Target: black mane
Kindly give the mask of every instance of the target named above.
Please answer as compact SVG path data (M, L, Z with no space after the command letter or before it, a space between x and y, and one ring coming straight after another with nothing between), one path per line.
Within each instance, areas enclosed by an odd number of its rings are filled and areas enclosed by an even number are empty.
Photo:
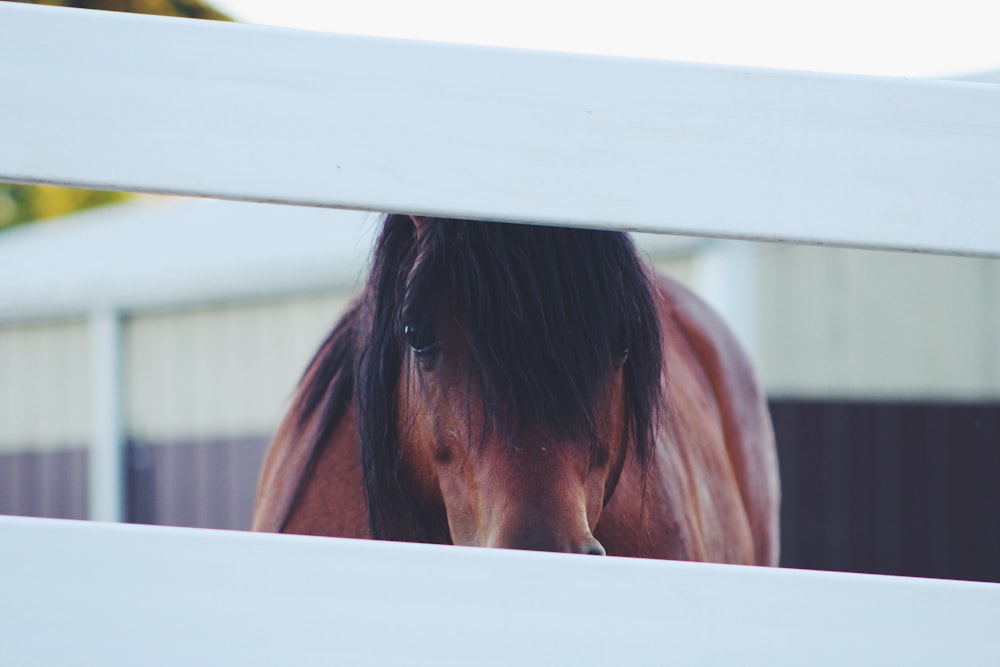
M448 534L419 507L406 478L399 474L400 449L396 405L401 372L407 358L404 326L430 332L443 303L467 337L471 386L477 387L485 415L510 440L524 428L540 428L554 435L595 445L602 389L615 365L622 365L628 428L633 453L643 466L650 459L660 394L662 354L658 314L649 278L627 234L615 232L429 218L419 235L409 216L388 215L376 245L367 286L352 320L353 341L342 340L339 365L354 357L353 373L339 373L340 392L319 384L333 376L319 352L303 384L299 397L316 396L309 404L315 409L336 395L342 405L344 390L353 391L357 402L363 466L371 530L374 538L423 541L448 541ZM318 433L330 433L343 414L341 409L319 416ZM311 420L309 414L299 413L302 425Z

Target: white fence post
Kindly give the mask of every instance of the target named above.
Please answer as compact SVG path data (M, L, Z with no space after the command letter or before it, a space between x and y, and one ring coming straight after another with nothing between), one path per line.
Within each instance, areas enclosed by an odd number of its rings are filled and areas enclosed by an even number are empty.
M120 313L112 308L99 308L90 313L89 320L93 380L91 438L88 454L88 516L92 521L124 521L125 487L125 461L122 404L122 344Z

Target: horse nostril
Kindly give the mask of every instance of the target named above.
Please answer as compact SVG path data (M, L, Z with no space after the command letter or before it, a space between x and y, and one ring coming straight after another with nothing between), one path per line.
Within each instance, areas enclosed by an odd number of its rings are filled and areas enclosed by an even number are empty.
M583 539L561 539L554 533L529 531L516 535L506 535L486 540L485 546L496 548L569 553L605 556L606 551L601 543L592 536L581 537Z
M592 539L582 545L580 553L588 555L606 556L606 551L599 541Z

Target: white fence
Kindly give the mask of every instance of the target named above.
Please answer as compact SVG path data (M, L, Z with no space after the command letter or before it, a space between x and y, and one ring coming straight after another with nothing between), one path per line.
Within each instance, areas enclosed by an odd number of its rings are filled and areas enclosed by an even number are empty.
M275 29L2 3L0 12L0 180L508 220L1000 256L1000 86L797 74L343 37ZM995 585L303 538L7 518L0 520L0 641L4 665L224 664L264 665L301 663L547 665L596 661L615 664L997 664L1000 586Z

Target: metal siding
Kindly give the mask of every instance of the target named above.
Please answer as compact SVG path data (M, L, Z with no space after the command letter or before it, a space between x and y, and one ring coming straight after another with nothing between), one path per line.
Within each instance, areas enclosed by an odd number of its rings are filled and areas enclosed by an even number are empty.
M87 518L87 451L90 423L90 386L93 375L88 356L88 332L86 322L78 319L0 324L0 513L53 518Z
M275 428L301 374L311 356L348 302L349 295L342 293L249 303L217 304L200 308L138 315L127 321L125 338L127 401L127 432L140 440L163 442L221 439L269 433Z
M759 248L757 301L758 311L755 355L766 390L775 395L835 396L861 398L955 398L969 400L1000 397L1000 268L995 260L943 257L900 253L762 244Z
M87 323L81 320L17 323L0 325L0 451L60 450L88 440L90 426L90 390L93 373L89 361Z
M996 481L1000 476L1000 403L935 403L776 399L771 404L780 457L783 494L782 523L782 565L790 567L975 580L1000 581L1000 491Z
M133 441L129 447L129 477L128 490L130 522L195 527L245 530L250 529L258 475L268 437L260 437L181 443L156 443Z
M87 488L86 477L87 455L84 449L71 450L0 453L0 514L9 514L40 517L78 519L85 519L87 515Z

